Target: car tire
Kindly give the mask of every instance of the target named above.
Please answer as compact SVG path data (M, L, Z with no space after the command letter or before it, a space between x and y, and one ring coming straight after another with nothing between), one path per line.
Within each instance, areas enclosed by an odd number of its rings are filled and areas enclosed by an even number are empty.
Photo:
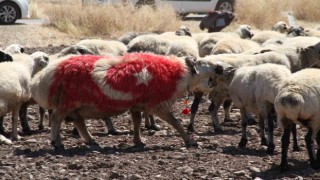
M220 0L217 4L215 10L219 11L224 10L230 11L232 12L234 11L233 6L234 5L233 0Z
M0 4L0 24L13 24L18 19L20 11L17 5L11 2L4 2Z

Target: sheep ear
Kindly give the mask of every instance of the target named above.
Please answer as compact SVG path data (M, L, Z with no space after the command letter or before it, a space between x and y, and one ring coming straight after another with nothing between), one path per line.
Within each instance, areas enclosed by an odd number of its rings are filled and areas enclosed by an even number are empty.
M224 71L223 67L221 65L217 64L215 68L215 73L219 75L222 75Z
M193 57L193 56L189 56L185 58L186 65L191 69L192 74L199 74L199 72L195 65L196 58Z

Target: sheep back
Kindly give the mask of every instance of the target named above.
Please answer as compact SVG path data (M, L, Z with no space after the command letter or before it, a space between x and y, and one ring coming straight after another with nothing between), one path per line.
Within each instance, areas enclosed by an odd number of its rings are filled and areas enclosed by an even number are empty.
M297 124L304 125L304 121L312 119L314 117L319 117L320 113L319 111L320 105L320 98L319 100L320 92L320 84L318 83L320 80L320 70L316 69L308 68L294 73L285 80L281 85L281 90L276 97L275 102L275 109L277 113L279 122L282 126L282 118L285 117L293 121ZM314 121L308 122L309 126L315 128L318 130L320 129L319 122Z
M79 109L79 112L86 109L95 113L112 114L117 114L125 111L131 108L136 108L148 111L157 105L168 108L186 89L189 78L189 73L184 62L172 56L168 57L154 55L154 54L133 53L122 56L94 56L90 55L78 56L71 56L57 61L51 64L33 78L31 88L32 93L34 98L42 107L49 108ZM89 115L83 115L84 117L93 115L88 112Z

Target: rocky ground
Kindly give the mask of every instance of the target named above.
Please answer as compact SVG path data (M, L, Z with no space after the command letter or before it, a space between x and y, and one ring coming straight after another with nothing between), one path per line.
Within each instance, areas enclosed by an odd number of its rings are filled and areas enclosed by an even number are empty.
M21 133L22 139L10 145L0 145L0 179L128 179L132 180L139 179L257 179L320 179L320 172L310 168L304 140L305 130L299 128L299 143L302 148L302 152L293 152L290 146L288 157L291 168L287 173L280 173L279 169L280 159L280 140L281 132L277 128L275 132L276 145L275 154L271 156L266 154L266 147L260 146L259 131L258 127L254 125L248 127L249 141L247 147L241 150L237 146L241 135L240 116L238 109L233 108L231 112L232 122L222 122L223 132L219 134L213 132L208 111L209 102L206 97L201 104L196 118L195 127L196 133L191 135L198 143L200 147L187 149L184 145L182 139L171 126L157 118L157 120L162 129L158 132L146 130L143 125L141 126L142 136L147 147L143 149L133 148L132 137L131 133L116 136L108 135L104 123L100 120L87 120L89 130L100 145L100 148L87 146L71 134L72 124L63 124L61 134L65 147L65 151L54 151L50 145L49 135L48 120L45 121L45 129L41 131L37 130L39 121L37 106L29 106L29 123L34 131L33 135L26 136ZM36 25L31 26L22 25L0 26L1 47L14 43L20 43L26 47L28 54L38 50L42 50L48 53L53 53L57 52L66 45L78 40L47 28ZM121 130L127 130L132 129L131 116L126 113L114 118L115 127ZM181 113L185 105L179 100L174 106L174 113L186 129L190 117ZM6 136L8 137L11 130L10 116L5 117ZM223 112L220 110L219 117L223 120ZM189 102L189 108L193 97L191 96Z

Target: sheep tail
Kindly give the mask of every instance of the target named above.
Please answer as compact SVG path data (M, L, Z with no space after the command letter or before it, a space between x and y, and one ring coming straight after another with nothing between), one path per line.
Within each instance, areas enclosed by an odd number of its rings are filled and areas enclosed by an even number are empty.
M299 118L298 117L298 116L301 111L302 107L305 103L302 95L298 93L292 92L284 92L286 93L282 93L276 100L275 104L277 109L282 109L285 114L286 114L287 118L294 120ZM278 108L277 107L278 105Z

